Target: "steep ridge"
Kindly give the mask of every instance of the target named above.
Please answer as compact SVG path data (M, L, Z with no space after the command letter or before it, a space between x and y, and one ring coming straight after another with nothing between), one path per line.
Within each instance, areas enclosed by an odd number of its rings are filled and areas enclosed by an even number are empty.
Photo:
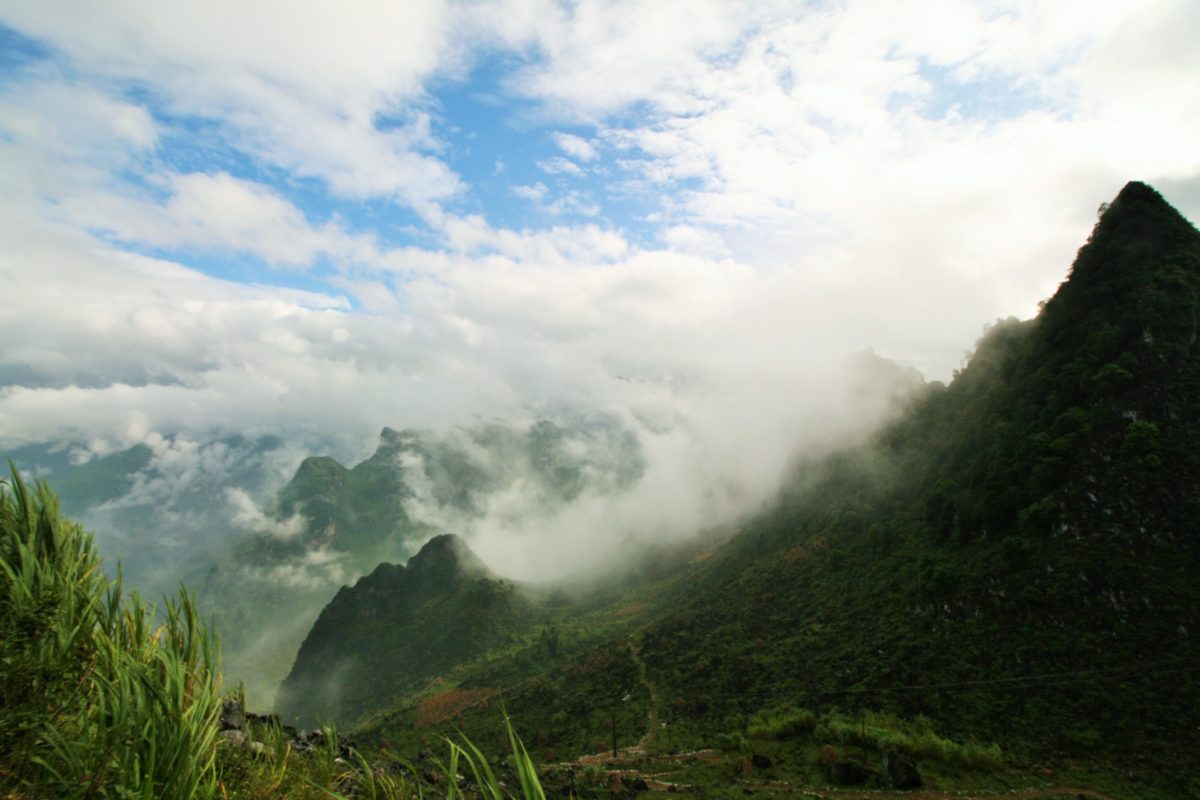
M709 717L715 708L748 710L782 702L898 709L905 714L929 714L964 732L1082 751L1106 747L1142 757L1198 722L1194 676L1200 655L1195 642L1200 606L1200 544L1196 523L1200 498L1200 350L1195 346L1200 287L1200 234L1148 186L1131 182L1104 213L1066 281L1033 322L1001 322L984 337L968 367L945 389L935 389L871 446L798 468L785 499L734 541L694 590L696 599L649 630L642 653L666 692L676 691L692 716Z
M371 456L348 468L330 456L314 455L303 460L289 482L264 510L262 527L241 532L221 555L198 563L187 577L206 608L216 612L223 634L228 676L245 682L252 695L270 703L315 617L342 584L369 573L381 562L406 558L416 547L441 531L429 518L469 525L483 514L497 496L521 492L527 514L550 513L583 492L614 493L626 489L640 478L644 461L636 435L615 418L597 415L512 422L493 420L444 431L383 428Z
M928 719L960 741L997 741L1010 753L1056 754L1102 761L1130 780L1183 790L1200 765L1190 739L1199 722L1200 519L1200 234L1151 188L1131 182L1105 210L1065 281L1034 321L1000 321L985 334L969 364L947 386L931 385L868 444L795 466L778 501L719 546L652 571L599 608L578 603L542 608L506 657L458 664L457 687L533 687L506 696L507 709L538 753L549 759L603 748L611 726L627 733L621 744L631 745L644 733L646 714L661 707L656 748L665 753L746 738L751 715L800 709L796 719L879 710L903 719ZM397 693L363 733L397 742L420 732L415 702L426 695ZM532 658L544 646L531 635L538 622L562 632L559 656ZM494 709L476 708L456 723L486 739ZM658 695L651 701L637 693L641 668ZM819 743L829 730L809 721L806 735ZM628 659L630 635L637 641L638 669Z
M306 726L321 722L348 722L364 712L383 707L390 700L424 686L447 669L504 644L528 622L530 606L514 586L495 577L457 537L446 533L430 540L406 565L382 564L351 587L343 587L321 613L301 647L292 670L281 687L276 706L285 718Z

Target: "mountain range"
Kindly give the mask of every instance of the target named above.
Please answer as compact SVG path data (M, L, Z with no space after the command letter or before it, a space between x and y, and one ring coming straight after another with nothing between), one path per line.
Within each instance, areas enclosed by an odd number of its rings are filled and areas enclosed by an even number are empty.
M1200 720L1197 635L1200 626L1200 413L1200 234L1150 187L1135 181L1106 206L1062 285L1032 321L1002 320L985 332L968 363L948 385L930 384L910 395L903 413L866 442L793 464L776 499L738 527L656 552L650 562L605 576L528 587L494 576L456 538L436 537L403 567L386 564L337 594L307 636L278 701L282 715L300 720L333 719L357 726L366 740L404 749L453 724L489 747L501 745L494 723L500 703L546 763L608 748L702 784L708 767L680 768L681 754L717 748L744 756L740 782L847 780L889 773L898 751L921 755L932 772L970 783L973 772L1056 759L1099 765L1129 785L1168 787L1166 797L1196 792L1200 763L1191 742ZM578 774L568 769L561 779L578 791Z

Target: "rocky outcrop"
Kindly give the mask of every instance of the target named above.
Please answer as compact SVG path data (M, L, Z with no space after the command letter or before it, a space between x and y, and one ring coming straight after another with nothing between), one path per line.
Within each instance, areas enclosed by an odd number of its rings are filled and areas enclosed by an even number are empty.
M352 755L352 742L350 737L334 733L328 729L298 730L292 726L283 724L277 714L259 714L246 712L239 700L232 699L224 701L219 721L220 738L232 746L244 747L260 754L268 752L265 741L271 734L284 736L291 751L302 754L317 751L335 750L338 758L349 760Z

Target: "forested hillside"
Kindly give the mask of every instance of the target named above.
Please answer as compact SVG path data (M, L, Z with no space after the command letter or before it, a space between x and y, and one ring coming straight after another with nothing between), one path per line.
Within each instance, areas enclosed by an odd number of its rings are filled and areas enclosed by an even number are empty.
M1105 210L1062 286L1033 321L1000 321L978 342L976 354L948 386L933 384L871 442L818 461L797 463L778 501L720 547L695 553L603 607L565 604L526 629L525 638L448 672L456 692L528 684L505 699L519 726L531 733L545 756L605 739L609 715L596 709L637 707L625 726L627 738L640 730L639 716L654 712L658 752L761 738L801 742L835 741L833 722L881 713L899 728L921 719L957 742L998 742L1018 760L1038 753L1111 761L1148 780L1172 782L1162 771L1198 766L1185 738L1199 721L1195 672L1200 546L1195 523L1200 499L1200 353L1195 344L1200 286L1200 234L1148 187L1132 182ZM402 739L441 687L420 692L377 714L368 731ZM564 660L549 659L537 631L552 623L562 632ZM644 671L644 685L631 673L630 648ZM793 720L764 735L763 720Z

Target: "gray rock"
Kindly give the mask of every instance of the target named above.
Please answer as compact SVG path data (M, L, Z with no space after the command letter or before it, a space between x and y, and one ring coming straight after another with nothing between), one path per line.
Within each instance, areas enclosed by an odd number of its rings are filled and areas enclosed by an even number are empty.
M220 732L220 737L224 739L232 745L237 746L245 746L247 742L247 737L244 731L235 729L228 729Z
M231 730L245 730L247 723L246 715L241 706L236 700L227 700L222 703L222 708L220 718L220 730L224 731Z

